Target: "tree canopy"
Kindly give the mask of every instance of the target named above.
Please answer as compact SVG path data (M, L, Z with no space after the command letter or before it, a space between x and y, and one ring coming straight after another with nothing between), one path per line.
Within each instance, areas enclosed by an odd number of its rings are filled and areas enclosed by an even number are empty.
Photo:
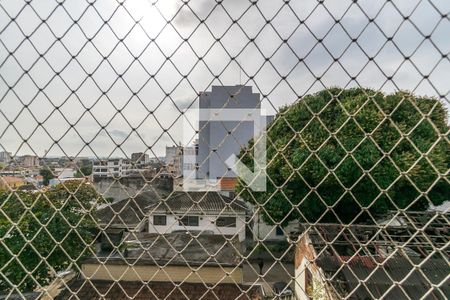
M51 169L47 167L45 167L40 170L40 175L43 176L43 185L47 186L49 185L49 181L55 177Z
M93 170L92 165L93 164L89 164L87 165L83 165L76 171L75 176L75 177L79 178L91 175Z
M40 285L45 285L49 283L56 272L67 269L72 263L77 263L81 258L90 253L89 246L93 238L93 228L95 224L92 212L100 198L93 186L81 181L66 181L66 182L37 193L20 191L14 192L0 191L0 204L3 214L0 215L0 237L3 241L0 245L0 265L3 269L0 278L0 291L4 291L17 284L20 291L29 291ZM31 277L26 273L31 271Z
M253 192L240 180L237 189L245 200L261 204L264 221L270 224L279 223L283 225L294 219L303 222L367 222L373 220L372 216L384 214L391 209L426 210L430 204L438 205L450 199L450 190L448 180L445 176L450 164L447 142L444 137L448 133L447 112L442 102L433 98L415 96L405 91L387 95L368 89L357 88L351 89L331 88L305 97L293 105L282 108L267 130L267 192ZM241 151L240 159L251 168L253 140Z

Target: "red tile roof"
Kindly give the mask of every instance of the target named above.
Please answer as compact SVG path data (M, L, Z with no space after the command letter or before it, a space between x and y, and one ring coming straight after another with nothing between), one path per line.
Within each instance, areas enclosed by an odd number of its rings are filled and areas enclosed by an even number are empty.
M234 191L236 186L237 180L236 178L230 177L224 177L220 179L220 184L221 190L232 191Z

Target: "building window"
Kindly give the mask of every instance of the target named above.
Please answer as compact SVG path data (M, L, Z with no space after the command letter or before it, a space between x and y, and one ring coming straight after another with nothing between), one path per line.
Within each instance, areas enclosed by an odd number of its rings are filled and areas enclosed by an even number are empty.
M283 236L284 234L284 232L282 228L280 227L282 226L277 226L276 229L276 236Z
M199 226L199 217L197 216L185 216L179 220L179 225L182 226Z
M154 215L153 218L153 225L156 225L163 226L167 225L167 220L165 215Z
M236 218L234 217L218 217L216 221L216 226L219 227L236 227Z
M119 168L114 168L114 171L119 171Z

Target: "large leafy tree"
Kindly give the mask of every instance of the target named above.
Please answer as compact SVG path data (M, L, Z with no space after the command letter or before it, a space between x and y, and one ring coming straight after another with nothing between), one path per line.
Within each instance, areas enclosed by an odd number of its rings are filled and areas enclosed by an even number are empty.
M43 184L46 186L48 186L51 179L53 179L55 177L51 169L47 167L44 167L44 168L40 170L40 175L43 176Z
M80 169L76 171L75 176L75 177L79 178L91 175L93 169L92 164L87 164L89 165L84 165L79 168Z
M302 222L365 222L374 220L374 216L386 213L390 209L426 210L430 204L438 205L450 198L450 186L445 175L449 167L450 159L446 137L448 133L447 112L443 103L434 98L418 97L406 92L399 92L388 95L368 89L347 89L331 88L305 97L291 106L283 107L269 127L267 134L267 169L268 183L266 192L253 192L240 181L237 189L247 201L261 204L264 219L268 224L279 223L284 225L291 220L298 220ZM245 164L251 167L253 140L248 147L242 151L240 157Z
M20 291L29 291L40 285L45 285L49 283L56 272L67 269L71 265L90 252L88 245L93 239L92 230L95 224L92 212L100 198L92 185L79 181L68 181L37 193L27 192L0 192L0 205L2 213L0 217L0 269L0 291L9 291L12 284L17 285ZM30 276L26 272L31 272Z

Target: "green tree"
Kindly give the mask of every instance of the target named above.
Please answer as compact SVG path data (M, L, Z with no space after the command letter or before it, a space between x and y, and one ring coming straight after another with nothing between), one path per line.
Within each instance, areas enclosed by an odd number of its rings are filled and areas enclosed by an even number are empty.
M418 97L406 92L400 92L388 95L368 89L347 89L331 88L305 97L291 106L284 107L269 126L267 134L267 174L269 178L266 192L252 192L240 180L237 189L248 202L264 204L263 219L270 224L281 222L284 226L289 220L331 222L368 222L375 214L384 214L390 209L426 210L430 204L438 205L450 198L449 180L444 176L450 165L448 145L444 137L448 132L447 112L443 104L434 98ZM241 150L240 158L251 168L253 140L246 149Z
M40 285L45 285L49 283L56 272L67 269L72 263L76 263L86 255L90 253L89 246L93 238L93 230L95 223L92 212L99 197L92 185L78 181L68 181L40 193L18 192L12 193L0 192L0 205L2 212L0 216L0 265L3 269L0 276L0 291L7 291L11 289L11 284L17 285L20 291L29 291ZM74 231L71 226L77 227ZM31 272L30 277L27 272Z
M88 164L90 165L84 165L79 168L80 169L76 171L75 176L75 177L80 178L91 175L92 173L92 164Z
M47 167L44 168L40 170L40 175L43 176L43 184L48 187L50 179L53 179L54 177L54 175L52 171Z

